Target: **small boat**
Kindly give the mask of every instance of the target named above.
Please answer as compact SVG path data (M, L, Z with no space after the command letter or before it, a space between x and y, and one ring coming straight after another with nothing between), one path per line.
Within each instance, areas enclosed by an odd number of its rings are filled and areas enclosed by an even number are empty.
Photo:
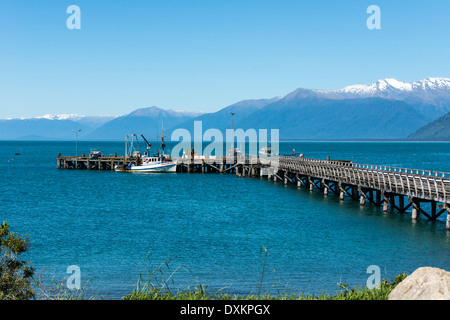
M239 148L235 147L237 148L235 148L228 150L226 154L226 158L232 158L240 160L243 159L243 155Z
M259 151L259 155L262 157L266 157L275 156L278 154L274 153L273 153L272 149L269 145L269 147L265 147L263 148Z
M90 154L89 156L91 160L97 160L102 157L102 151L98 150L91 150Z
M133 172L176 172L177 162L171 161L170 156L166 156L164 153L165 144L164 139L164 131L162 128L161 142L162 152L160 156L158 149L156 156L149 156L150 153L151 143L148 142L143 135L141 135L144 140L147 144L147 152L142 156L139 151L135 155L138 159L139 164L135 165L130 162L127 169Z
M130 164L128 169L133 172L176 172L176 162L172 161L168 161L164 156L158 157L150 157L145 155L141 157L142 163L138 165L134 165Z
M273 152L272 148L269 146L270 147L265 147L260 150L259 153L259 159L261 164L271 164L271 160L278 159L276 158L280 155L278 154Z

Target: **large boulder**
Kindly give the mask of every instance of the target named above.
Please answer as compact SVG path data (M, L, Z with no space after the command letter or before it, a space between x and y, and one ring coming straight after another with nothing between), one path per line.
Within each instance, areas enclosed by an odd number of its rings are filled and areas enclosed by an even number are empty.
M387 298L390 300L450 300L450 272L438 268L426 267L421 267L416 270L397 285Z

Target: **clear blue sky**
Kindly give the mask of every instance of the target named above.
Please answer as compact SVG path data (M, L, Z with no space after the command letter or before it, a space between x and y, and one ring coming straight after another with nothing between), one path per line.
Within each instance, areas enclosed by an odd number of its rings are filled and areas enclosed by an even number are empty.
M382 78L391 77L404 81L414 81L429 77L450 77L450 1L425 0L411 1L319 0L315 1L251 0L204 1L74 0L0 0L0 118L37 116L49 113L75 113L85 115L123 115L135 109L154 105L164 108L210 111L215 111L240 100L254 98L269 98L287 93L299 87L325 89L334 89L353 84L370 83ZM66 27L67 7L74 4L81 8L81 30L70 30ZM370 30L366 27L367 7L374 4L381 8L381 30Z

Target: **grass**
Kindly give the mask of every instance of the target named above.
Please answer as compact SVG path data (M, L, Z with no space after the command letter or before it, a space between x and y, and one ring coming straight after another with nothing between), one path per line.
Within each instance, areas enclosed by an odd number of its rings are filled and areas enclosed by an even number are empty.
M192 289L172 291L165 288L148 287L135 290L130 294L122 298L125 300L387 300L389 294L395 287L399 283L407 276L404 274L399 274L392 281L382 280L378 288L370 289L366 287L355 288L349 289L348 285L339 284L341 290L334 295L326 294L307 295L291 293L286 293L274 295L265 293L244 295L228 293L221 291L214 292L206 290L203 285L199 285Z
M181 289L176 287L172 277L184 266L182 264L173 270L170 269L168 261L164 261L148 275L145 281L143 275L141 275L134 290L129 294L123 297L122 300L235 300L287 300L387 300L389 294L394 289L396 285L407 277L404 273L398 275L391 281L383 279L377 288L369 290L366 286L350 288L347 284L337 284L340 289L336 294L323 293L319 294L285 293L270 294L261 290L264 273L261 276L258 293L252 294L239 294L227 292L223 289L215 291L209 290L207 286L199 284L192 288ZM93 288L87 283L78 290L68 290L65 285L65 280L57 282L52 279L49 285L47 281L37 281L36 299L41 300L88 300L105 299L93 293ZM46 282L46 286L42 284Z
M145 281L142 274L135 289L129 294L121 298L124 300L387 300L390 293L395 287L399 283L407 276L403 273L398 275L391 281L383 279L376 288L370 289L365 286L349 288L349 285L338 283L340 289L337 293L332 295L327 293L315 294L277 293L275 295L261 291L264 275L267 256L267 250L263 246L259 254L264 254L264 262L259 287L258 293L245 295L226 292L223 290L214 291L208 290L206 286L199 284L193 288L181 289L171 289L174 285L173 278L176 273L185 266L181 265L172 271L169 265L169 261L165 261L150 272Z
M47 272L50 270L42 270L37 276L37 280L34 284L35 299L38 300L94 300L99 298L98 295L94 294L94 289L89 281L83 284L83 286L78 289L68 289L66 282L68 277L64 278L60 281L55 281L56 275L54 270L52 276Z

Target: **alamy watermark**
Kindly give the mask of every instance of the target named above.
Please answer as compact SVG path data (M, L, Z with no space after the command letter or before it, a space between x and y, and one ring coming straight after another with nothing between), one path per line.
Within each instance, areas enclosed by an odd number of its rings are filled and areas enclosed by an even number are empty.
M81 30L81 10L79 6L75 5L71 5L67 7L66 13L71 14L66 21L66 25L69 30ZM372 30L377 29L381 29L381 8L377 5L370 5L365 12L370 15L366 21L366 25L368 29Z
M67 280L66 283L67 288L71 290L79 290L81 287L81 270L79 266L75 265L72 265L67 268L66 273L70 274L70 275Z
M366 25L368 29L372 30L377 29L381 29L381 10L379 6L375 5L371 5L366 9L367 14L371 14L368 18L366 22Z
M71 5L67 8L66 13L68 14L72 14L67 18L66 23L66 25L69 30L74 30L74 29L78 30L81 29L81 10L79 6L75 5Z
M276 160L279 153L279 129L270 129L270 142L269 139L269 131L266 129L248 129L244 131L243 129L225 129L225 139L222 131L215 128L210 128L203 132L203 126L202 121L194 121L194 126L193 135L186 129L179 128L173 131L171 137L171 141L181 141L171 150L171 157L176 158L190 150L195 150L195 155L205 160L218 158L225 155L226 163L234 163L237 157L243 157L247 154L254 156L248 159L259 159ZM204 146L205 141L209 144ZM270 151L271 152L262 152L260 151ZM224 143L226 149L224 151Z
M372 265L368 267L366 273L371 274L368 278L366 282L366 285L368 289L377 289L380 287L381 279L381 271L379 266L375 265Z

